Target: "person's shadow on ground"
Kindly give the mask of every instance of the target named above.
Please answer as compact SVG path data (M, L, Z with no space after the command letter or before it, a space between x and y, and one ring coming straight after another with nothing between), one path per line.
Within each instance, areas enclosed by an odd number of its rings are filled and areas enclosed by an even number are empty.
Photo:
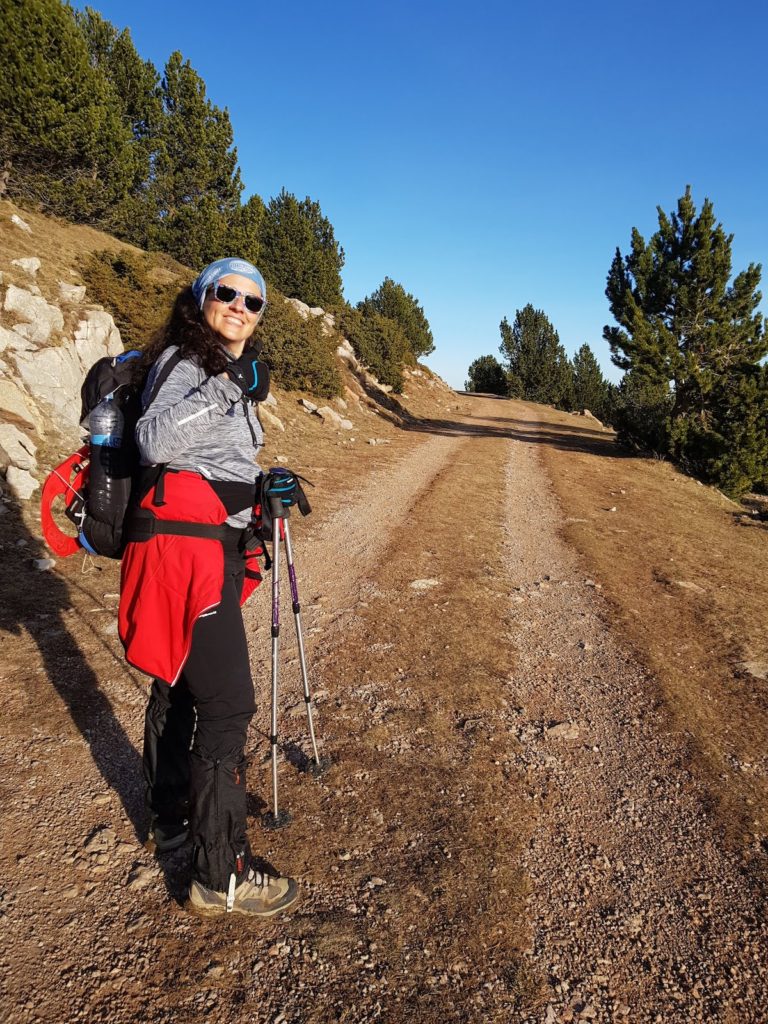
M141 758L122 725L76 637L75 629L90 628L94 637L116 661L116 669L125 674L127 686L138 686L120 657L114 653L94 622L78 618L78 604L85 608L91 600L73 601L73 588L55 568L41 570L34 565L35 559L57 558L26 528L18 502L5 498L2 505L5 511L0 518L0 551L2 555L2 571L0 575L0 629L12 637L30 636L40 653L46 675L34 674L21 682L28 691L32 709L28 723L30 730L34 725L35 705L41 709L41 719L51 722L52 689L61 698L72 721L86 742L94 762L106 784L119 798L140 845L147 839L148 817L144 802L144 788ZM178 850L173 856L157 857L164 872L169 893L177 899L179 861L185 854ZM6 638L6 655L10 647Z

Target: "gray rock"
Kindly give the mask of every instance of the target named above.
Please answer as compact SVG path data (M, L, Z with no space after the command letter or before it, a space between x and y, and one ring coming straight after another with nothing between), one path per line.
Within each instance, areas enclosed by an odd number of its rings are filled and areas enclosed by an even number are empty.
M315 411L318 416L322 419L325 424L327 422L333 425L340 426L342 422L342 417L333 409L329 406L324 406L316 409Z
M310 315L310 309L308 305L295 298L289 298L285 301L290 304L303 319L308 319Z
M267 408L265 404L260 404L257 411L258 418L262 426L265 430L269 427L273 427L283 432L285 431L285 426L279 418Z
M10 218L11 221L16 227L25 232L31 234L32 230L29 224L16 214L12 214Z
M22 334L15 330L10 330L0 326L0 353L6 350L15 351L20 347L23 349L29 345L28 341L24 338Z
M39 487L38 482L28 471L9 465L6 475L6 482L15 496L23 500L28 500Z
M25 273L34 278L41 266L41 260L36 257L25 257L11 260L11 265L18 267Z
M580 734L580 729L575 723L569 722L562 722L549 727L546 731L547 736L557 739L574 740L579 738Z
M37 413L33 410L28 398L15 381L4 379L0 381L0 417L3 421L13 423L24 429L30 428L42 435L42 426Z
M309 314L313 317L319 317L324 316L325 312L323 308L318 306L319 307L309 307Z
M298 400L300 406L307 412L311 414L316 412L318 408L315 404L306 399L302 398Z
M62 302L69 304L78 304L84 302L86 291L86 285L73 285L59 280L59 297Z
M40 571L46 571L54 568L56 564L55 560L51 558L37 558L32 560L34 567Z
M8 423L0 423L0 469L5 472L10 464L14 464L17 468L32 471L38 467L34 456L37 448L34 442L15 425Z
M277 406L278 402L274 395L270 392L265 400L263 404L271 406Z
M24 322L34 325L34 330L27 334L28 339L39 345L47 341L53 331L60 331L63 327L63 314L59 308L48 303L41 297L35 295L28 291L9 284L5 298L4 307L7 312L13 313Z

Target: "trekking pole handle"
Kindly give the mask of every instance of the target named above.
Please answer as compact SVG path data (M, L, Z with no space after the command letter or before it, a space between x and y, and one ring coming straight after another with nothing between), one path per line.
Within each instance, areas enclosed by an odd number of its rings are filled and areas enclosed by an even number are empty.
M290 511L289 507L283 505L282 501L279 495L273 494L269 494L268 500L271 517L274 519L283 519L288 517Z

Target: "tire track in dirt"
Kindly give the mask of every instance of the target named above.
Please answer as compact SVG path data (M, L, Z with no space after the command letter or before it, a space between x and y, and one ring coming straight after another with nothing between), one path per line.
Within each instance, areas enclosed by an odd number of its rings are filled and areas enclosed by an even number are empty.
M576 554L558 538L561 516L533 444L519 441L510 447L507 474L508 528L507 557L515 579L513 636L518 658L508 691L518 708L514 730L522 746L518 764L526 772L538 813L536 827L523 859L531 881L528 911L531 929L530 964L545 979L546 1004L521 1018L524 1022L629 1021L633 1023L698 1021L746 1024L764 1022L768 1013L768 932L764 908L735 858L720 843L717 825L707 812L707 795L688 771L684 738L671 733L653 684L609 625L609 609L599 594L599 581L589 580Z

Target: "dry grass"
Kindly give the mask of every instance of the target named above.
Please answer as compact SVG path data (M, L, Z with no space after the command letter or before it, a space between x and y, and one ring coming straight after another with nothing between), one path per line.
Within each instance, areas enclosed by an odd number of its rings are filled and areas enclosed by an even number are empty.
M542 453L566 518L565 536L584 556L614 607L623 630L658 679L662 696L694 751L694 764L705 773L711 791L717 798L730 838L743 844L746 856L768 832L768 681L757 676L768 669L768 526L743 518L743 510L714 489L704 487L664 462L622 456L609 433L594 429L587 421L537 406L533 414L544 422Z

